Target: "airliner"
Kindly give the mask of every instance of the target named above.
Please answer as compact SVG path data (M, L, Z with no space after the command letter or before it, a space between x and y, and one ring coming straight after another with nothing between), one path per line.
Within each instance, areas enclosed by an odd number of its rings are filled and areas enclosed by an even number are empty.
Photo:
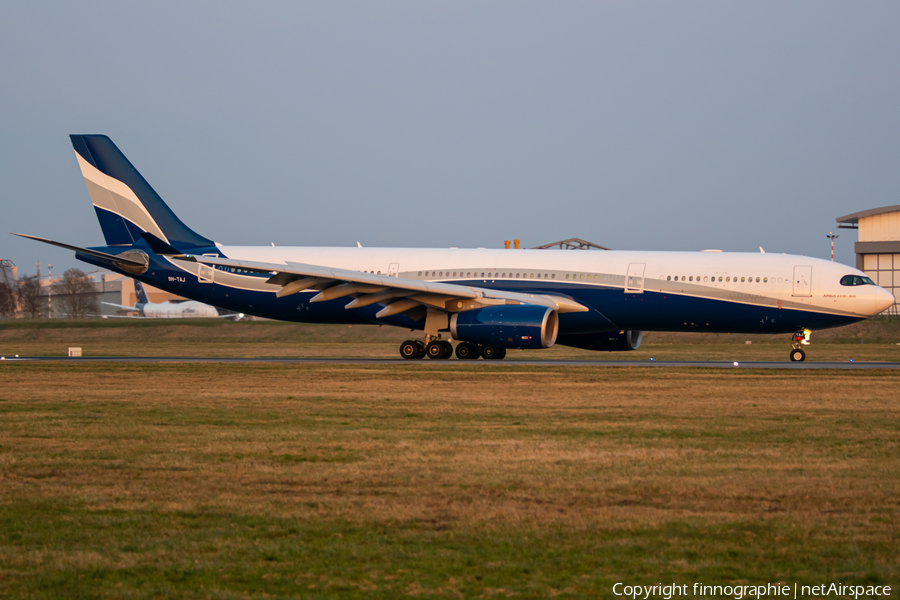
M220 315L217 309L213 306L192 300L182 301L166 301L159 303L151 302L140 281L135 280L134 284L137 300L135 306L130 306L107 302L101 303L124 310L137 312L144 318L180 318L184 319L193 318L225 318L238 319L243 315L235 314Z
M850 324L881 313L894 303L894 297L857 269L817 258L771 253L532 250L234 246L218 243L192 230L180 220L108 137L101 135L71 135L71 141L105 240L105 245L84 248L39 237L15 234L76 251L76 258L90 264L114 270L161 289L236 312L287 321L344 324L384 324L421 332L399 346L404 359L447 359L455 352L458 359L503 359L508 349L537 350L559 345L597 351L629 351L639 349L644 331L666 331L791 334L791 361L804 361L811 331Z

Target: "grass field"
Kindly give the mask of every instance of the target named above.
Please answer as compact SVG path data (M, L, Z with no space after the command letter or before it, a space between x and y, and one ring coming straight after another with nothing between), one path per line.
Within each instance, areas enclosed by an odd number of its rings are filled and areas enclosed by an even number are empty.
M900 584L900 374L893 371L794 371L553 367L432 366L425 362L389 366L0 363L0 596L15 598L491 597L612 597L613 583L883 583ZM68 344L67 335L96 340L99 354L169 335L166 355L183 355L240 338L247 348L264 344L276 356L302 353L290 325L211 326L187 325L172 336L160 325L111 328L109 347L97 328L0 327L0 343ZM380 331L304 328L307 343L360 356L396 350ZM894 331L872 329L825 341L820 348L873 347L883 361L891 357ZM744 352L784 350L784 340L717 341ZM704 344L660 336L650 349L668 345L702 353Z
M126 356L293 357L361 357L398 358L400 341L417 336L421 333L388 327L295 324L266 321L232 323L210 320L99 319L75 321L42 319L33 321L0 321L0 355L45 356L65 356L69 346L82 347L85 356ZM705 334L701 333L649 333L645 334L641 348L633 352L597 353L558 346L540 351L509 351L507 360L528 359L562 359L647 360L651 357L657 360L789 361L790 335ZM807 356L808 361L900 361L900 319L863 322L843 328L814 332Z

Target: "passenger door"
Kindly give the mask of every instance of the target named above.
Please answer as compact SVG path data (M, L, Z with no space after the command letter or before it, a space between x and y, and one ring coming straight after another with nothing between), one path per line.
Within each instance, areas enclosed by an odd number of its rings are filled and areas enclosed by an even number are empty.
M630 263L626 275L625 293L643 293L644 289L644 274L646 263Z
M215 268L201 263L198 266L198 283L214 283ZM203 254L203 256L209 257L218 258L219 254Z

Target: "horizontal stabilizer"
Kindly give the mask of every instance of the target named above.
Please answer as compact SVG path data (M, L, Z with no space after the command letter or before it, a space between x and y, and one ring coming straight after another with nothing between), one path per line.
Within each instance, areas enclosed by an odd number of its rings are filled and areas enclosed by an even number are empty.
M14 235L21 237L30 239L81 253L87 254L95 257L137 267L145 268L147 263L119 256L67 244L35 236L10 232Z
M140 312L140 309L134 306L129 306L106 302L105 301L100 303L126 310L136 311Z

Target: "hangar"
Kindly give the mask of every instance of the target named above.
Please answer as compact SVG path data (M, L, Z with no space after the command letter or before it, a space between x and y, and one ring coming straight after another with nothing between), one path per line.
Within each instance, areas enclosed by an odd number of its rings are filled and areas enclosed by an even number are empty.
M891 292L896 298L900 292L900 204L862 211L841 217L836 219L839 228L858 230L858 240L855 245L856 259L856 267L864 271L877 284ZM899 315L900 305L896 303L882 314Z

